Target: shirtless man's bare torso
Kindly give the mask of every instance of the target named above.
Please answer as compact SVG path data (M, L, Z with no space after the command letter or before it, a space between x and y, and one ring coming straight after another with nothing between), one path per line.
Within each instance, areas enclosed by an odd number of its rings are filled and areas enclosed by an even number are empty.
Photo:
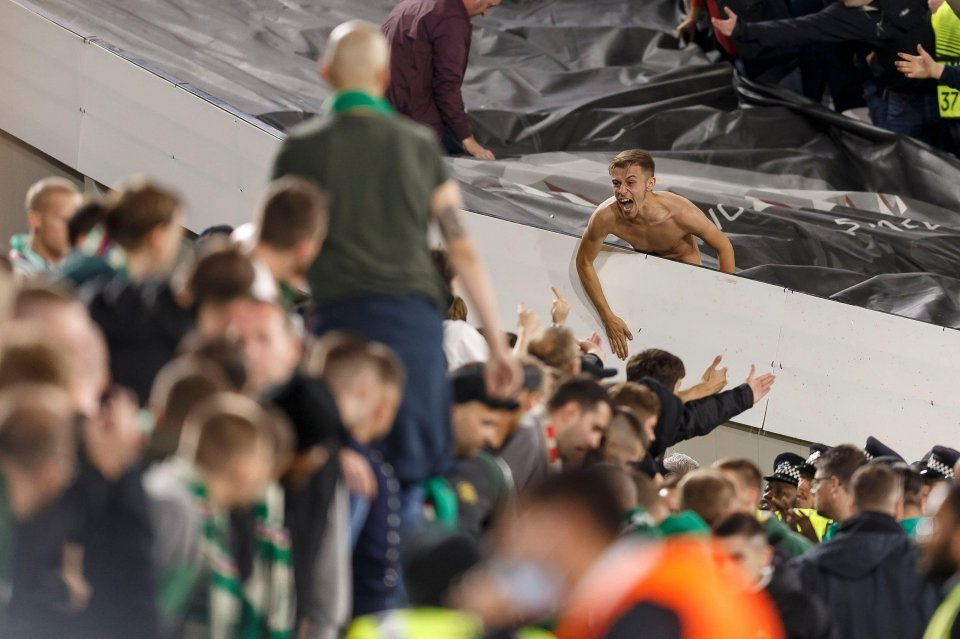
M623 360L628 356L626 340L632 340L632 332L623 321L613 313L606 300L593 264L607 236L611 234L627 242L638 251L689 264L701 265L701 257L696 238L700 238L717 252L720 270L727 273L735 272L733 247L727 237L689 200L669 192L654 193L653 159L643 151L633 150L620 153L611 164L610 171L614 196L599 205L592 215L577 251L576 262L578 273L585 290L599 313L614 353Z

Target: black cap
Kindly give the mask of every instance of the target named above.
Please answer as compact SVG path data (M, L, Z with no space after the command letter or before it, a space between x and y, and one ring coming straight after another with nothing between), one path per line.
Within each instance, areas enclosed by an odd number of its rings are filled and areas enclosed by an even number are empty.
M487 387L484 372L486 367L481 363L471 363L460 367L451 374L451 379L453 394L453 400L455 404L463 404L474 401L478 401L493 409L508 410L516 410L520 405L512 400L505 400L492 397L487 392Z
M581 356L581 371L597 380L605 379L617 376L618 372L615 368L605 368L601 359L594 353L589 353Z
M336 404L325 383L319 378L311 377L298 373L285 384L270 390L263 398L265 403L272 404L281 410L293 425L296 437L296 451L302 452L320 443L332 440L343 441L346 431L340 419Z
M878 457L888 458L892 458L897 461L905 462L905 459L895 451L878 440L878 439L870 435L863 450L865 456L868 462Z
M934 446L926 458L925 465L919 472L924 480L931 480L935 481L952 479L954 477L953 468L957 461L960 460L960 452L954 449L942 446Z
M764 478L767 481L778 481L795 486L799 484L801 467L805 464L805 459L796 453L786 452L776 456L774 463L774 470L773 474Z

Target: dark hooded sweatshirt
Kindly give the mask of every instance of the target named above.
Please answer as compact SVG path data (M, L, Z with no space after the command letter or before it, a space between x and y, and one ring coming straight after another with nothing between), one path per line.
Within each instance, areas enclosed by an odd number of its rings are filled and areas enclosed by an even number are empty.
M917 550L892 516L883 513L863 512L843 522L833 540L821 544L790 563L798 573L806 591L817 595L829 607L841 636L845 639L920 639L937 604L936 591L920 575L917 562Z

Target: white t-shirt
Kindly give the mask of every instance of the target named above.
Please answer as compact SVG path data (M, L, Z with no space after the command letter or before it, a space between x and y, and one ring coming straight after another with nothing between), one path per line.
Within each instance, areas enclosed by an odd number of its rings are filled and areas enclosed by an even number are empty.
M448 370L452 371L467 363L476 362L486 362L489 357L489 348L483 336L468 322L460 320L445 320L443 324L444 330L443 348L448 362Z

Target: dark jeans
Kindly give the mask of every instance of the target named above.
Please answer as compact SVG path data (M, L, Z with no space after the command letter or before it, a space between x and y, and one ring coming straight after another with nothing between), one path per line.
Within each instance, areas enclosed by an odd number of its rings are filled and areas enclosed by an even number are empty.
M466 152L461 142L453 132L451 129L445 129L444 133L441 139L441 144L448 155L466 155Z
M941 133L943 126L938 109L936 94L923 95L903 94L882 91L871 82L865 86L864 96L874 125L899 134L909 136L932 145L942 145L943 139Z
M406 369L407 381L395 424L389 435L377 446L383 453L384 459L392 464L403 489L442 472L452 464L452 445L450 419L450 390L444 353L442 347L443 331L441 314L433 302L424 297L393 295L363 295L326 305L318 310L316 328L317 335L333 330L345 331L387 345L395 351Z

